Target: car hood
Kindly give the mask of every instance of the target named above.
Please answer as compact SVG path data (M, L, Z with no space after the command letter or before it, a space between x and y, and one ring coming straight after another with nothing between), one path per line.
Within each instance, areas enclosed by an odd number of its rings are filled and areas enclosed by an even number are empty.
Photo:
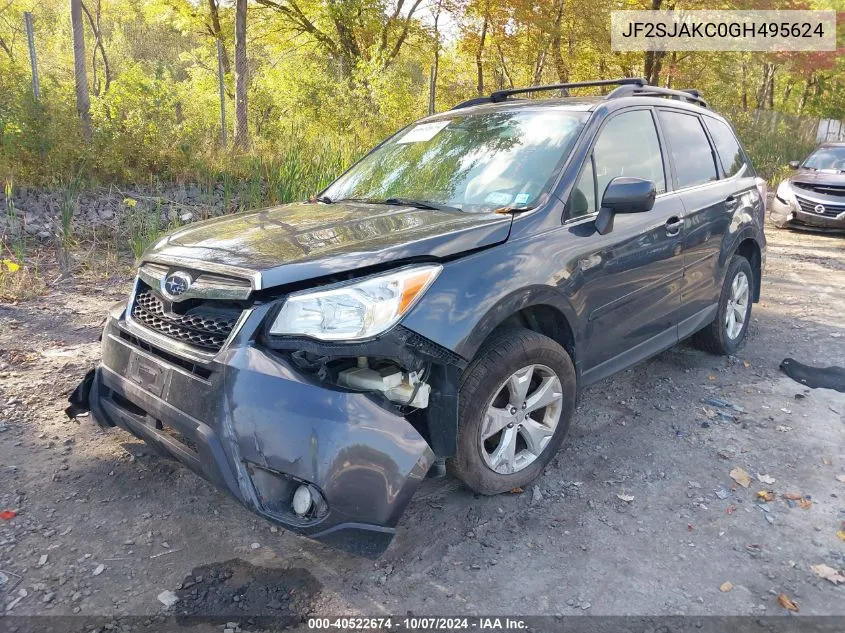
M845 173L841 173L837 171L830 171L806 169L801 168L789 177L789 181L798 184L810 184L812 185L819 184L839 186L845 186Z
M509 235L512 219L510 215L465 213L457 211L424 210L411 207L349 202L328 204L316 203L296 203L255 211L233 214L194 224L176 231L159 240L144 256L144 260L179 265L200 270L204 268L252 277L255 289L261 289L385 263L420 257L442 258L503 242Z

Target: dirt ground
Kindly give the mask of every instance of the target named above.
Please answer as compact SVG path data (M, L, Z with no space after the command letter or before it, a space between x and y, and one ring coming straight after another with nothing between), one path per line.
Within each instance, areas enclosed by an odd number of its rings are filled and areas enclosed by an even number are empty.
M784 594L806 615L845 615L845 586L816 576L812 564L845 569L845 484L845 393L803 387L778 371L785 356L816 366L845 365L845 238L769 230L768 262L748 341L737 357L715 358L683 344L584 392L569 437L534 489L495 497L477 497L451 478L427 480L414 498L387 553L376 562L339 552L277 529L175 462L156 457L123 430L102 432L88 418L70 422L62 413L67 395L98 358L98 330L108 304L128 297L130 276L95 282L81 278L54 286L44 298L0 307L0 509L16 510L16 518L0 520L1 609L7 614L156 615L166 610L156 596L169 589L181 597L173 612L221 615L241 624L256 615L418 614L786 615L778 596ZM746 489L728 475L739 466L754 479ZM758 491L773 491L772 501L759 500Z

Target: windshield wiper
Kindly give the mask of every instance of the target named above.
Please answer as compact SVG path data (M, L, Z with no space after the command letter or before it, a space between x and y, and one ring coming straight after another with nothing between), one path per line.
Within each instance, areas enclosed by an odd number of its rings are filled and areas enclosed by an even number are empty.
M381 204L399 206L408 206L420 209L447 211L454 211L461 212L461 209L452 206L440 204L428 201L396 197L393 197L382 200L375 200L369 201L375 204Z

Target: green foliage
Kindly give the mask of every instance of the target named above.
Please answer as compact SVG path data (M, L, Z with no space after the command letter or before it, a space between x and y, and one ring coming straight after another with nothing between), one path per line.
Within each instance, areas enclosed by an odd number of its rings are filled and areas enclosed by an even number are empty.
M505 86L643 74L644 54L611 52L607 32L611 9L647 7L644 1L546 0L448 0L405 4L396 12L397 0L252 0L249 6L248 28L250 149L240 153L221 146L216 37L221 37L230 67L224 79L227 133L231 144L234 114L233 3L216 1L220 30L216 33L209 3L182 0L91 0L85 3L94 16L105 56L95 48L95 30L85 22L93 137L87 145L82 139L76 108L67 0L8 0L0 27L0 177L33 186L85 186L115 183L195 182L209 192L222 186L227 210L237 200L241 209L304 198L316 193L370 146L428 111L429 73L439 50L436 108L443 109L476 94L480 71L485 93ZM698 86L717 110L732 113L758 171L772 179L788 160L802 158L808 143L796 142L788 123L775 130L755 126L749 112L770 106L765 96L767 69L775 68L770 87L774 110L806 116L845 117L845 62L831 54L669 53L660 58L659 83L673 87ZM21 29L23 10L33 11L41 77L41 104L33 99L26 39ZM139 244L154 237L155 231L143 222L125 229ZM698 0L678 0L676 8L702 8ZM62 216L63 236L70 235L70 223ZM442 11L435 40L434 14ZM813 8L827 8L828 2L816 0ZM105 59L110 73L106 90Z

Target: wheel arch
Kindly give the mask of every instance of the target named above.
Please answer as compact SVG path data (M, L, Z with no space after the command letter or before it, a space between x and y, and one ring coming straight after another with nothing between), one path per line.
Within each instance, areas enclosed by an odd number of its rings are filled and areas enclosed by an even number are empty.
M750 264L754 277L754 285L752 298L753 302L759 302L760 298L762 274L762 250L757 240L750 236L741 239L733 251L734 254L744 257Z
M556 290L546 286L533 286L521 290L502 299L481 318L470 336L462 344L461 355L470 360L474 359L486 341L503 327L518 326L545 335L559 343L569 354L577 370L578 349L576 332L572 325L576 320L576 312Z

